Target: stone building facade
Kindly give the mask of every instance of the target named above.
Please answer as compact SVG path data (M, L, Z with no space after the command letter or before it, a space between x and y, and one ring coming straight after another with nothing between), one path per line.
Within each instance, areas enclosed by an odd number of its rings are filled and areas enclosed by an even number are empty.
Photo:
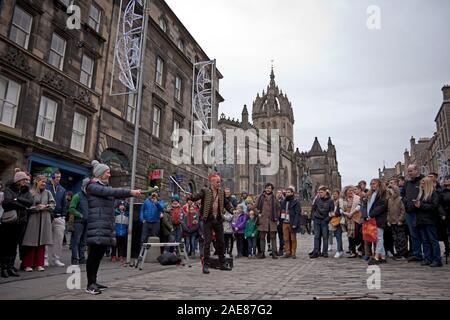
M147 48L145 53L143 101L140 116L140 128L138 148L136 186L142 188L158 185L162 192L162 196L167 199L171 195L179 191L177 186L170 180L171 175L186 191L197 191L207 183L208 173L212 171L212 167L204 165L175 165L171 159L172 145L171 135L177 129L187 129L191 128L192 84L193 62L211 60L166 3L161 0L150 1L150 15L147 39ZM126 96L111 96L104 94L101 106L97 156L104 162L109 163L113 169L113 185L128 185L131 177L131 166L135 124L136 102ZM112 65L114 50L114 43L110 42L108 57L108 65L105 78L108 85L112 76ZM219 103L223 100L219 93L219 80L223 77L217 70L215 82L216 94L214 115L217 115ZM114 16L118 15L119 6L114 6ZM116 26L112 25L112 35L116 34ZM156 177L149 172L163 173ZM115 84L120 86L117 80Z
M0 13L0 177L3 184L11 179L16 167L29 171L34 175L39 173L50 174L56 167L62 171L62 183L71 191L79 188L83 177L88 175L90 170L89 165L94 156L97 137L98 117L104 85L104 73L112 13L112 2L108 0L84 1L79 3L81 18L81 29L71 30L66 27L66 22L69 17L66 12L69 1L59 0L17 0L2 2Z
M442 180L446 175L450 174L450 134L449 130L450 126L450 85L446 85L441 88L443 95L443 101L439 109L435 118L435 122L436 130L431 138L421 138L416 142L415 138L411 136L410 143L410 150L406 149L404 153L404 166L405 170L411 164L416 164L423 175L427 175L431 172L436 172ZM379 171L381 175L380 168Z
M258 136L261 129L267 129L269 137L272 129L278 129L280 150L278 156L278 162L279 166L276 175L263 175L260 170L265 167L260 161L253 163L249 160L251 155L257 153L259 145L246 140L245 145L240 145L245 148L245 164L231 165L226 163L216 166L222 176L224 183L236 192L246 191L252 194L260 194L266 182L272 182L277 189L285 188L290 185L295 186L297 191L303 188L306 177L310 178L313 192L321 185L325 185L333 189L341 187L341 177L338 170L338 165L335 147L330 138L328 142L328 150L323 150L317 138L316 138L310 151L300 152L298 148L294 151L294 140L293 133L294 119L292 105L287 96L275 83L275 76L272 68L270 76L270 83L260 96L259 92L253 102L252 115L252 123L249 122L247 106L243 108L241 121L227 118L223 113L219 119L219 127L226 137L226 131L232 129L255 130ZM236 145L234 152L237 159L238 154Z
M76 5L80 8L81 29L68 29L66 23L70 15L66 12L71 0L15 0L2 2L0 32L0 178L3 185L13 176L14 168L18 167L35 174L44 173L49 175L56 167L62 171L62 184L69 190L78 191L82 178L90 174L92 160L97 159L109 164L112 169L112 186L129 186L131 178L132 154L136 111L136 102L133 96L110 96L110 83L113 72L114 49L120 8L119 1L101 0L77 1ZM207 184L207 176L213 167L204 165L187 165L175 166L170 158L172 147L171 137L174 130L191 127L192 75L193 63L210 59L175 14L163 0L152 0L150 4L150 15L145 56L143 100L141 114L136 187L145 189L150 185L160 185L166 198L179 189L169 178L169 174L173 176L185 190L195 191ZM217 126L218 105L223 99L219 93L219 80L223 77L217 70L215 80L215 118L213 125ZM116 72L114 86L119 85Z

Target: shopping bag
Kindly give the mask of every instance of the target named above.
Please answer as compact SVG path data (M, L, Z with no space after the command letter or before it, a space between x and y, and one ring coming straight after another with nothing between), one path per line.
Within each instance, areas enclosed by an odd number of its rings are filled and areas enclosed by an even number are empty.
M375 218L371 218L371 219L364 221L362 226L363 240L369 242L373 243L377 241L377 226Z

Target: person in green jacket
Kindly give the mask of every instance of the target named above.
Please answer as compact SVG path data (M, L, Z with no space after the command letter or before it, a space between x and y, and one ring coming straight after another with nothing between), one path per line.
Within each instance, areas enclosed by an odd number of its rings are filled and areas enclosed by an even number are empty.
M256 239L258 231L257 232L255 214L254 210L250 210L248 214L249 216L248 220L246 221L246 225L244 235L248 242L248 258L251 259L256 257Z
M71 264L73 265L86 264L85 254L86 244L86 239L87 219L89 211L89 207L86 194L86 187L91 179L85 178L82 183L82 187L80 192L76 193L72 198L69 208L69 221L73 222L73 230L71 238L71 247L72 253Z

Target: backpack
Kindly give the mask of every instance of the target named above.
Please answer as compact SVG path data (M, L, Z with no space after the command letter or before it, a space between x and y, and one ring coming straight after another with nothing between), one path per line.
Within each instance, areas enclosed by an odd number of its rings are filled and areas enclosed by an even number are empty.
M158 262L162 265L175 265L179 263L181 263L181 258L178 257L172 253L168 252L165 251L164 253L157 258Z
M172 223L174 226L181 225L181 211L179 207L177 208L173 208L172 211L172 215L171 213L172 219Z

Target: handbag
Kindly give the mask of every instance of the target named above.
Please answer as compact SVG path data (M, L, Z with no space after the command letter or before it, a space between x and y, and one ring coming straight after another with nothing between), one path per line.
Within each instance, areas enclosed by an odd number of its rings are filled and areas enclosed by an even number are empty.
M17 211L15 210L11 210L9 211L5 211L2 216L1 220L2 224L5 224L12 223L16 222L18 218Z
M362 213L359 211L358 211L354 213L351 219L356 223L360 224L361 222L362 217Z
M330 223L333 227L336 227L340 225L341 218L336 216L335 216L331 218Z
M369 242L373 243L377 241L377 225L376 220L375 218L371 218L371 219L364 221L362 227L363 240Z

